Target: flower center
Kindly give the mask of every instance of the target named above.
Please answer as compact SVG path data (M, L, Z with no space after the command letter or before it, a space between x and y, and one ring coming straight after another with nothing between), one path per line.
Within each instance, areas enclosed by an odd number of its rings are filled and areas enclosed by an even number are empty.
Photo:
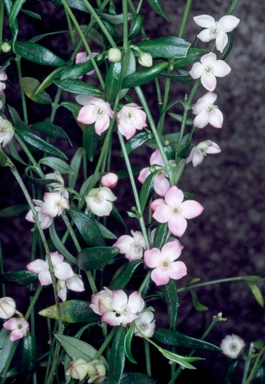
M95 196L94 196L93 200L95 204L96 203L98 204L102 203L103 199L104 200L100 194L99 194Z
M101 115L104 113L104 110L100 108L98 108L97 112L100 116Z
M141 254L143 249L143 248L139 243L135 242L134 247L134 252L137 254Z
M210 33L212 37L212 39L216 38L218 35L220 29L218 27L217 23L211 28Z
M229 349L233 352L234 352L238 350L238 347L236 343L232 343L229 345Z
M213 69L210 65L206 65L208 66L205 66L204 71L205 69L205 73L209 75L213 73Z
M175 214L179 214L179 210L176 206L174 209L173 207L173 213Z
M148 324L146 323L141 323L140 326L140 330L143 332L147 330L148 328Z
M162 263L162 267L164 268L168 268L170 265L170 263L166 260L165 259Z

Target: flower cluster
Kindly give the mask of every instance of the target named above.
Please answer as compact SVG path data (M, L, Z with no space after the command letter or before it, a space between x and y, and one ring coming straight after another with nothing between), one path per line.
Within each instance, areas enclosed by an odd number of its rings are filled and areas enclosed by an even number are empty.
M8 297L4 297L0 299L0 318L5 319L9 319L3 325L3 327L7 330L11 331L10 336L10 340L13 341L20 339L27 335L29 331L29 325L27 321L26 321L21 313L16 310L16 303L12 298ZM16 314L20 316L18 318L14 317L12 317Z
M89 362L86 362L84 359L81 358L71 361L67 368L66 373L66 375L71 377L72 378L80 381L84 380L87 375L89 378L88 383L100 384L101 383L106 379L106 368L102 361L96 359Z

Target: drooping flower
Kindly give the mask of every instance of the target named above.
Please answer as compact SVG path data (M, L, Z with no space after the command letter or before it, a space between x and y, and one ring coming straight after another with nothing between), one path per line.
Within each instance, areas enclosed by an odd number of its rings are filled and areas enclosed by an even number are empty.
M67 190L64 187L64 180L59 171L55 171L52 173L46 174L45 177L47 179L57 180L59 182L54 182L50 184L49 184L52 188L54 192L60 192L66 200L67 199L69 198L69 194Z
M43 214L41 210L44 203L43 201L34 199L33 201L35 205L35 210L36 210L38 215L38 219L40 223L41 228L44 229L48 228L52 223L53 221L53 217L48 216L44 214ZM25 219L30 222L35 223L35 221L32 210L29 210L29 211L26 216Z
M201 57L201 63L194 63L190 72L193 79L201 78L201 83L207 90L212 91L215 89L217 82L216 77L223 77L230 73L231 69L229 65L225 61L221 60L217 60L217 55L211 52Z
M142 130L146 125L147 127L146 120L146 114L140 109L143 108L134 103L130 103L122 107L117 116L117 123L119 132L129 140L136 132L136 130Z
M222 128L223 122L223 115L217 106L213 104L217 98L217 94L209 92L201 98L200 98L192 108L193 114L197 115L194 120L194 127L199 128L204 128L208 123L216 128Z
M91 190L88 195L85 199L87 204L87 208L91 210L91 212L98 216L102 217L103 216L108 216L113 208L112 203L114 201L117 199L116 197L109 188L105 187L100 187L102 188L96 188Z
M153 312L149 311L147 311L140 314L138 319L135 320L135 323L137 327L146 337L150 338L153 336L156 325L155 324L154 316ZM136 329L135 331L135 335L141 337L143 337Z
M104 289L97 293L92 295L91 299L91 303L89 306L94 312L100 315L102 315L106 312L113 311L111 304L112 291L105 287L104 288Z
M107 323L112 326L118 326L120 325L125 326L131 323L139 317L139 313L143 310L144 306L144 301L141 296L141 294L137 292L133 292L129 297L126 294L123 290L117 290L112 292L110 303L114 311L108 311L103 314L101 320Z
M108 129L110 122L110 118L113 118L114 114L111 108L109 103L104 101L101 99L95 97L87 99L87 104L81 108L77 117L78 121L85 124L91 124L95 123L95 130L99 137L102 133Z
M82 381L87 375L88 367L88 362L81 358L78 358L78 359L71 361L65 373L68 377L69 376L74 379Z
M207 140L200 143L192 149L187 159L186 158L186 163L192 162L193 166L196 167L202 163L204 159L204 157L208 154L216 154L221 152L221 150L219 146L215 143L209 140Z
M56 251L50 253L54 274L58 280L67 280L73 277L74 273L71 267L68 263L64 262L64 257ZM29 271L33 273L38 274L38 278L42 286L46 286L52 283L51 274L50 274L48 262L41 259L37 259L26 266Z
M105 174L101 179L101 184L103 187L107 187L111 189L115 187L116 186L118 181L118 177L117 174L109 172L110 173Z
M174 186L169 189L165 195L165 199L160 199L154 200L151 205L151 209L155 211L153 215L154 219L161 223L168 223L168 227L171 233L176 236L181 237L184 233L187 227L187 219L191 219L196 217L202 213L203 209L200 203L194 200L188 200L184 201L184 195L181 189Z
M57 282L58 296L62 299L60 300L65 301L67 297L67 289L77 292L82 292L85 290L83 281L82 280L79 276L75 275L69 279L65 280L58 280Z
M218 51L223 52L224 49L228 42L227 32L231 32L238 25L240 21L239 19L232 15L227 15L222 17L219 21L215 21L213 17L209 15L201 15L193 18L196 24L205 29L202 30L197 36L200 40L204 42L208 42L211 40L216 39L216 47Z
M64 209L68 209L70 208L68 199L65 198L62 193L58 192L46 192L44 195L44 202L42 205L41 209L41 213L47 216L54 217L58 215L59 216L61 215Z
M6 87L6 84L2 81L6 81L7 80L7 76L5 72L3 70L0 74L0 95L1 95ZM3 67L0 67L0 71L1 69Z
M126 235L121 236L113 245L114 246L119 248L121 254L125 254L125 257L130 261L132 261L140 259L143 257L143 253L146 248L146 246L142 232L138 231L134 231L132 230L131 232L132 236Z
M6 330L10 330L11 331L10 336L10 340L13 341L20 339L27 335L27 334L29 331L29 323L23 318L11 318L3 324L3 326Z
M0 318L5 319L11 318L15 313L16 311L16 302L10 297L4 297L0 299Z
M0 116L0 145L1 143L3 148L4 147L11 141L13 137L15 132L14 129L12 125L8 120L4 119Z
M161 196L164 196L167 191L170 187L170 182L169 182L167 173L161 169L154 177L153 183L154 189L157 194ZM165 165L160 152L161 151L157 150L151 155L150 160L150 162L151 168L159 169L160 167L164 167ZM151 174L150 168L148 167L143 169L142 169L138 177L138 180L143 184L148 176Z
M157 286L168 284L170 278L177 280L181 278L187 274L186 266L183 262L179 261L174 261L180 256L183 246L177 241L173 241L165 244L161 251L157 248L153 248L144 252L144 260L146 264L149 268L154 268L151 274L151 278Z
M231 335L227 335L222 341L220 346L223 353L227 356L233 359L236 359L242 352L245 345L244 341L238 336L233 334Z
M86 52L78 52L75 58L75 63L78 64L84 63L89 61L91 60L89 54L88 56ZM87 75L93 75L95 71L93 70L87 73L85 74ZM97 52L92 52L92 56L95 57L100 53ZM79 77L82 78L82 77L83 76Z

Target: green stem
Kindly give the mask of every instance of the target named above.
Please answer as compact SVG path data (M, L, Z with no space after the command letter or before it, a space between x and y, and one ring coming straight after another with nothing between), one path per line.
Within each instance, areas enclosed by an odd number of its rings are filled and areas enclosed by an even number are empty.
M146 361L146 369L147 375L151 377L152 376L151 367L151 363L150 350L150 346L148 341L146 340L144 340L145 357Z
M227 15L231 15L233 12L239 0L233 0L233 1L227 13Z
M147 273L147 274L138 291L140 293L142 293L148 283L149 283L150 279L151 272Z
M187 21L188 16L190 9L192 0L187 0L183 16L181 26L179 31L179 35L177 36L182 37L183 35L183 34Z
M246 384L247 377L250 367L252 356L253 351L254 347L253 343L251 343L249 349L247 357L245 363L243 375L242 382L242 384Z
M129 51L128 50L128 1L126 0L122 0L123 18L123 47L125 52Z
M4 1L0 1L0 44L4 43L3 42L3 36L4 20Z
M19 83L21 98L23 113L24 122L28 125L28 119L26 102L26 98L23 90L21 85L20 84L21 78L22 80L21 62L21 57L17 55L16 54L15 63L16 61L18 75Z
M29 317L39 296L43 288L43 286L41 285L39 285L36 291L35 292L35 293L31 300L30 304L24 317L26 321Z
M7 373L8 373L9 368L12 361L18 345L19 340L17 340L13 342L12 348L10 352L4 368L4 369L1 374L1 379L0 384L3 384L5 382Z
M98 359L102 354L109 344L113 337L116 331L116 329L117 328L113 327L109 334L107 336L105 340L99 349L96 354L93 358L94 359Z
M246 381L245 384L251 384L252 380L253 380L255 375L260 367L259 368L259 363L262 356L265 351L265 348L263 348L259 353L256 359L252 369L249 375L249 376Z

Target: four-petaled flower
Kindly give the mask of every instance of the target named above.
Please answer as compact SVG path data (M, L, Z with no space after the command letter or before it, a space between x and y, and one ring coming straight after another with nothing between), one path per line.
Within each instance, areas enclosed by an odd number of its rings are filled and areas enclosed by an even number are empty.
M37 213L41 228L44 229L48 228L52 223L53 221L53 217L49 216L46 215L42 213L42 207L44 203L42 200L37 200L33 199L33 203L35 204L35 209ZM34 215L32 210L30 210L27 214L25 218L27 221L35 223Z
M227 335L222 341L220 346L223 353L227 356L233 359L236 359L242 352L245 345L244 341L238 336L233 334L231 335Z
M194 63L190 72L193 79L201 78L201 83L207 90L212 91L215 89L217 82L216 77L223 77L230 73L231 69L229 65L222 60L217 60L217 55L211 52L201 57L201 63Z
M10 340L13 341L20 339L27 335L27 334L29 331L29 323L23 318L11 318L3 324L3 326L6 330L10 330L11 331L10 336Z
M0 144L2 144L2 147L5 147L12 139L14 135L14 129L12 125L8 120L4 119L0 116Z
M216 39L216 47L218 51L223 52L224 49L228 42L227 32L231 32L238 24L241 21L233 15L227 15L222 17L219 21L215 21L213 17L209 15L201 15L193 18L196 24L205 29L200 32L197 36L200 40L204 42L208 42L211 40Z
M203 209L200 203L194 200L187 200L183 202L184 196L183 191L176 187L177 186L172 186L165 195L165 199L160 199L154 200L151 205L151 209L155 211L153 216L158 222L163 223L168 223L168 227L171 233L176 236L181 237L184 233L187 227L187 219L191 219L196 217L202 213Z
M217 98L217 94L209 92L198 100L192 108L193 114L197 115L194 120L194 127L199 128L204 128L208 123L216 128L222 128L223 122L223 115L217 106L213 104Z
M91 124L95 123L95 130L99 137L102 133L108 129L110 122L110 118L113 118L114 114L111 108L109 103L104 101L101 99L95 97L87 99L87 104L81 108L77 117L78 121L85 124Z
M85 199L87 204L88 209L90 209L92 213L96 215L101 217L104 216L108 216L113 208L112 203L114 201L117 199L116 197L109 188L105 187L100 187L102 188L96 188L91 190L88 195Z
M204 159L204 157L208 154L216 154L221 152L221 150L219 146L215 143L209 140L207 140L200 143L192 149L187 159L186 158L186 163L192 162L193 166L196 167L202 163Z
M147 311L140 314L138 319L135 320L135 323L137 327L135 330L135 335L141 337L143 337L142 334L147 337L150 338L153 336L156 324L155 326L154 313L150 311ZM139 331L137 329L138 327ZM140 331L141 333L138 332Z
M144 260L146 264L149 268L154 268L151 274L151 278L157 286L168 284L170 278L177 280L181 278L187 274L187 270L186 265L180 261L174 262L180 256L183 246L175 239L174 241L166 243L163 247L161 251L157 248L153 248L144 252Z
M141 109L141 107L134 103L130 103L122 107L117 116L117 124L119 132L129 140L136 132L136 130L142 130L146 125L147 127L146 120L146 114Z
M69 204L68 199L65 198L62 193L58 192L46 192L44 195L44 203L42 204L41 211L44 215L52 217L59 216L61 215L64 209L68 209L70 208Z
M143 256L144 249L146 249L146 245L141 231L131 231L132 236L126 235L121 236L113 245L114 246L119 248L121 254L125 254L125 257L130 261L141 259Z
M111 305L111 303L112 291L105 287L104 288L104 289L97 293L92 295L91 299L91 303L89 306L94 312L100 315L102 315L106 312L112 311L113 309Z

